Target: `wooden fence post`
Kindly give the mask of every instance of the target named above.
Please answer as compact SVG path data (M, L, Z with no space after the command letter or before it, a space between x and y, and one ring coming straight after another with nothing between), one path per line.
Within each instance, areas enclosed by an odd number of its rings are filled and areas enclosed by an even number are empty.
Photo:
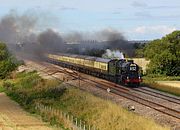
M90 124L88 130L92 129L91 128Z
M68 113L67 115L67 120L69 121L70 120L69 115Z
M71 119L72 123L74 123L74 118L72 114Z
M84 130L86 130L86 126L84 122Z
M80 130L81 130L81 123L82 123L80 119Z
M77 118L75 118L75 121L77 127L78 125Z

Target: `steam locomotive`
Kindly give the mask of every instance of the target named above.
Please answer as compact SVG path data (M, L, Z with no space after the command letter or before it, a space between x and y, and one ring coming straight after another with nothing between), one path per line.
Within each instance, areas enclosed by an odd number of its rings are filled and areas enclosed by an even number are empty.
M121 60L115 59L106 59L97 57L85 56L81 55L63 54L46 54L45 56L47 61L57 65L79 71L80 72L88 74L105 79L119 84L123 84L131 86L139 86L140 82L142 82L142 79L140 73L140 69L138 65L131 60L119 59Z

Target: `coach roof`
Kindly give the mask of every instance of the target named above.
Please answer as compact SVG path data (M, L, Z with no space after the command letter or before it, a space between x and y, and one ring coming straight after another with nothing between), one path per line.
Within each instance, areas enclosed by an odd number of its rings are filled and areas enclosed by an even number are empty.
M83 59L88 60L100 62L107 63L110 61L111 61L111 59L107 59L98 57L89 56L81 55L69 54L65 53L67 54L63 53L59 53L55 55L64 56L70 57Z

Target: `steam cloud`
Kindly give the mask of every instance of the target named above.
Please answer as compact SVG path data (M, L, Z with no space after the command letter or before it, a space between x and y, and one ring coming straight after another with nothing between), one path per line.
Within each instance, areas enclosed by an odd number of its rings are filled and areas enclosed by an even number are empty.
M124 57L123 53L118 50L110 51L112 50L107 49L105 54L102 55L103 58L106 58L115 59L113 58L118 59L124 59Z

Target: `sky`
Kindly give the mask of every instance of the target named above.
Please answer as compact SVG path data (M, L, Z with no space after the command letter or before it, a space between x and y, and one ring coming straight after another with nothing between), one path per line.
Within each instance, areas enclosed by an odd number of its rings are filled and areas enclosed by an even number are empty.
M105 29L114 29L119 31L123 33L127 40L151 40L155 39L160 38L176 30L180 30L180 0L31 0L27 1L23 0L0 0L0 18L1 18L9 13L14 11L20 14L32 12L30 14L38 16L41 22L40 27L42 30L46 28L52 28L62 33L68 33L73 31L84 32L91 32L91 33Z

